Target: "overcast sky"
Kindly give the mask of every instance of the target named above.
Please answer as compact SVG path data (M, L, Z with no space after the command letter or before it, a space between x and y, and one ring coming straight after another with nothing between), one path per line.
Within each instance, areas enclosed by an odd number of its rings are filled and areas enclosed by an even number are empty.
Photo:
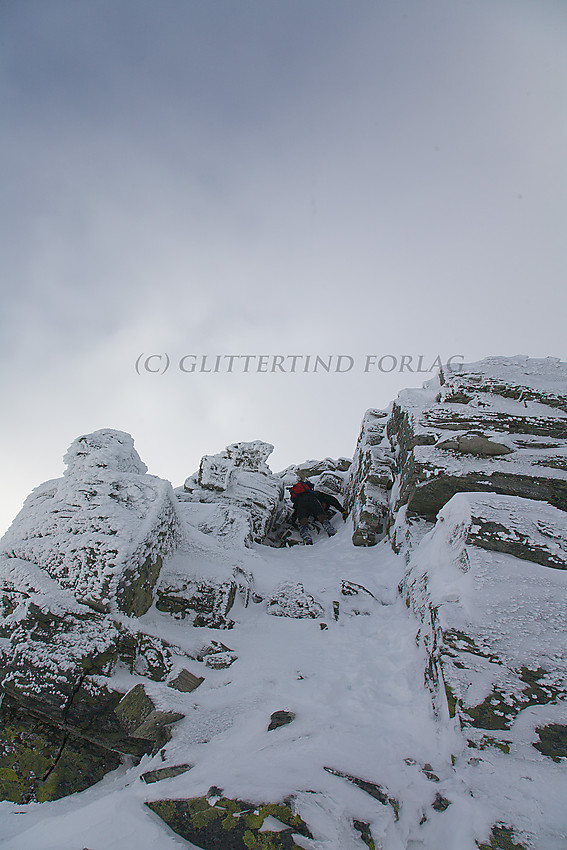
M63 473L62 456L74 437L107 426L130 432L150 472L180 485L202 458L240 440L262 439L277 446L269 462L274 471L311 457L351 455L365 409L384 406L405 386L421 386L434 359L460 355L469 362L492 354L566 357L567 177L567 4L560 0L150 0L4 0L0 3L2 128L2 411L0 531L7 527L33 486ZM186 372L193 355L206 355L210 369L217 355L266 355L263 361L221 360L218 372ZM331 360L331 372L305 366L307 354ZM367 354L377 357L365 373Z

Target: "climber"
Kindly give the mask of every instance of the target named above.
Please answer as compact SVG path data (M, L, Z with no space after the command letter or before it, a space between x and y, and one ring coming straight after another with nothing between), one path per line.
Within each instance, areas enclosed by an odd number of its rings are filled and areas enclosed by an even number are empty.
M296 518L302 540L307 545L312 545L313 541L308 526L308 517L313 517L319 521L330 537L337 533L326 515L327 508L336 506L345 516L339 502L333 497L315 490L311 481L300 479L296 484L288 488L294 508L294 517Z

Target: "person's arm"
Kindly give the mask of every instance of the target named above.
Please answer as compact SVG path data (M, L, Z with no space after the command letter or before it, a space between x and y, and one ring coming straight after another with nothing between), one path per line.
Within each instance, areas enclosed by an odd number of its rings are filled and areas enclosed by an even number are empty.
M319 500L323 502L327 505L332 507L341 513L343 513L343 508L339 501L333 496L327 493L324 493L320 491L314 491Z

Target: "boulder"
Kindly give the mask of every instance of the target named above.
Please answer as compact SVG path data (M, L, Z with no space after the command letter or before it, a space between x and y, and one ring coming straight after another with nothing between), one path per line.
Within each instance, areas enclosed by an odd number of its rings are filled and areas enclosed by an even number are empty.
M192 769L193 765L186 763L174 765L149 771L141 775L141 779L147 784L151 784L181 775Z
M266 463L267 458L273 450L273 445L260 441L234 443L217 455L203 457L198 472L186 480L184 486L176 490L186 521L192 526L212 535L232 546L236 543L249 547L255 542L262 542L270 531L283 498L283 485L281 480L272 474ZM206 505L209 510L204 510L202 505Z
M312 835L300 817L294 813L291 802L281 803L252 803L220 796L217 789L210 789L214 792L206 796L182 800L159 800L145 803L149 808L163 820L176 833L191 843L206 850L246 850L266 848L273 850L299 850L304 844L296 844L294 840L295 835L311 839Z
M151 606L153 589L164 559L177 545L180 528L175 499L170 483L146 474L146 468L134 448L132 438L123 432L104 429L76 439L65 456L67 470L62 478L47 482L34 490L0 543L0 553L35 564L48 573L62 587L71 589L76 599L98 611L118 610L128 615L140 616Z
M146 691L142 683L135 686L123 696L115 709L115 713L120 723L131 737L151 741L155 750L159 749L170 737L168 726L184 718L183 714L175 711L158 709Z
M0 753L1 799L20 804L53 800L82 791L102 779L107 772L119 767L122 760L119 752L113 752L82 737L76 737L64 729L32 715L14 700L5 695L2 705L2 745Z
M394 460L390 445L384 437L387 415L384 411L371 409L365 412L346 487L345 507L351 511L353 522L353 545L364 546L374 545L386 533L389 498L388 492L392 487L394 479Z
M283 582L267 600L267 613L276 616L296 618L320 618L324 616L324 607L307 592L306 592L302 583Z
M386 425L386 433L397 458L399 472L392 508L394 512L406 504L408 513L434 520L438 512L456 493L481 491L547 502L560 509L567 510L567 364L552 359L540 360L519 357L515 358L491 358L472 364L464 364L458 374L440 372L439 378L429 382L420 390L404 390L394 403Z
M296 715L293 711L285 710L279 710L272 713L270 717L270 722L266 731L272 731L283 726L290 724L294 720Z

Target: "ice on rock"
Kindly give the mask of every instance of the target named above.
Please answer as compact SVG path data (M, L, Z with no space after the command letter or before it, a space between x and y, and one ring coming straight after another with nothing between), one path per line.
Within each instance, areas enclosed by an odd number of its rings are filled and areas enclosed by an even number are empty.
M434 520L438 512L455 493L466 491L487 491L545 501L563 510L567 510L567 365L551 358L541 359L517 358L491 358L472 364L464 364L458 373L440 373L439 378L429 382L422 389L403 390L394 403L386 427L386 434L395 452L400 473L393 505L394 510L406 504L409 513Z
M490 358L401 393L389 411L368 410L352 460L305 461L273 476L266 463L273 446L259 441L231 444L222 453L204 456L198 472L173 494L168 484L148 474L128 435L107 429L81 438L68 450L66 475L35 490L2 543L0 562L0 670L3 698L0 767L4 797L0 842L6 850L129 846L171 848L183 838L200 846L261 847L381 848L385 850L496 847L564 850L567 831L567 640L566 598L567 363L518 357ZM292 507L282 494L300 476L338 496L350 510L353 526L337 521L337 535L317 537L313 546L284 547L282 529ZM24 803L68 797L45 808Z
M274 447L270 444L257 440L232 444L219 454L203 456L198 472L186 480L183 488L176 489L186 521L203 532L214 535L232 545L236 543L249 547L255 542L262 542L270 530L279 510L283 497L283 482L272 474L266 462Z
M374 545L384 535L389 501L388 494L394 482L394 456L390 445L385 438L387 412L369 409L364 416L347 484L345 506L351 510L354 530L352 539L354 544L363 546Z
M107 611L115 608L127 614L140 615L151 606L153 589L163 560L174 548L180 531L176 500L170 483L149 474L134 448L132 438L123 432L105 429L76 439L66 454L67 470L62 478L46 482L34 490L0 543L0 553L36 564L43 569L63 587L71 589L76 598L98 610Z

